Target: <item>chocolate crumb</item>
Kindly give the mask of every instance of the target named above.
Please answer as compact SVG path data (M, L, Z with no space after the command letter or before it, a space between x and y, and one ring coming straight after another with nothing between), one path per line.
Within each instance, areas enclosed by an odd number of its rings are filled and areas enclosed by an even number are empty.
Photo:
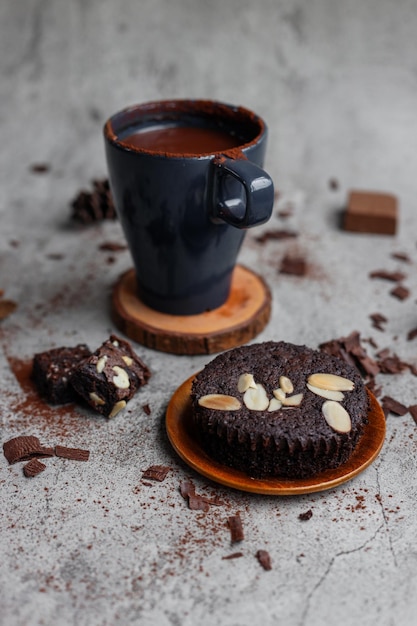
M33 173L37 174L41 174L49 172L50 168L49 164L45 163L35 163L31 165L30 170Z
M244 539L244 535L242 523L241 519L239 514L231 516L228 517L228 525L230 530L231 538L231 542L233 543L242 541Z
M374 313L369 316L373 323L372 326L378 330L384 331L385 329L383 325L388 321L386 317L383 315L379 313Z
M412 262L408 254L399 252L395 252L391 254L391 255L394 259L408 263Z
M391 295L402 301L408 298L410 294L410 290L404 286L403 285L399 285L390 291L390 295Z
M414 328L408 332L407 336L407 340L410 341L417 337L417 328Z
M28 462L23 468L23 472L26 477L33 477L37 475L46 469L46 465L38 460L37 458L34 458Z
M264 570L268 571L272 569L272 565L270 556L268 552L265 550L261 549L257 551L256 556L260 564L263 568Z
M298 233L288 230L280 229L273 230L267 231L262 234L256 238L256 241L260 243L264 243L270 240L281 240L298 237Z
M151 409L149 404L144 404L142 407L142 408L146 415L151 415Z
M300 521L306 521L310 520L313 514L312 510L310 509L302 513L300 513L298 517Z
M160 482L164 481L166 477L170 470L170 467L159 465L152 465L143 472L142 477L143 479L147 479L154 480Z
M55 448L55 454L57 457L64 458L69 460L82 461L88 461L90 453L89 450L86 450L77 448L73 448L57 445Z
M222 560L230 560L242 557L244 556L242 552L235 552L228 555L222 557Z
M381 401L382 408L385 414L392 413L396 415L401 416L405 415L409 410L406 406L389 396L384 396Z
M123 251L127 249L127 247L125 244L121 244L117 242L113 242L109 241L103 243L99 245L99 250L112 252Z

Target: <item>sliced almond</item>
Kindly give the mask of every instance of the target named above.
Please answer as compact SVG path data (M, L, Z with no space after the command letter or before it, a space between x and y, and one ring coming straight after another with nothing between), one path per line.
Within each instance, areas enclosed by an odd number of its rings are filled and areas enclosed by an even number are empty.
M351 380L337 375L325 373L316 373L308 376L308 383L318 388L327 390L340 391L350 391L354 389L354 384Z
M329 390L325 389L321 389L312 385L307 382L307 388L313 393L321 397L331 400L338 401L342 401L344 398L344 394L340 391Z
M133 359L130 356L124 355L121 357L122 359L129 368L133 363Z
M285 406L289 407L289 406L293 407L298 406L301 404L303 397L303 393L299 393L292 396L286 396L282 401L282 405Z
M248 409L256 411L263 411L267 409L269 405L269 399L263 386L257 383L256 388L248 388L245 393L243 399L244 403Z
M96 405L97 405L101 406L105 404L105 400L98 395L98 394L94 392L90 392L89 397L91 401L92 402Z
M199 398L198 403L201 406L210 409L225 411L235 411L241 409L241 404L239 400L233 396L221 394L209 394Z
M249 373L244 373L239 377L238 384L238 391L242 393L246 391L249 388L256 388L256 384L253 375Z
M110 419L116 416L121 410L125 408L127 403L126 402L125 400L121 400L114 405L112 410L108 417Z
M102 373L105 367L106 362L108 358L108 356L107 355L103 355L103 356L99 358L96 364L96 369L97 373Z
M128 389L130 386L130 381L127 371L122 368L118 366L113 366L113 371L115 372L115 376L113 378L113 383L117 388L122 389Z
M345 408L337 402L330 400L328 400L323 403L322 410L325 420L332 429L339 433L346 433L350 432L352 426L351 423L351 419Z
M282 401L285 399L286 395L284 391L280 388L278 388L273 390L273 394L275 398L281 401Z
M279 385L282 390L285 394L291 393L294 391L294 387L292 382L288 377L284 376L280 376L279 381Z
M272 412L281 409L282 405L282 402L276 398L275 397L270 400L268 408L268 412Z

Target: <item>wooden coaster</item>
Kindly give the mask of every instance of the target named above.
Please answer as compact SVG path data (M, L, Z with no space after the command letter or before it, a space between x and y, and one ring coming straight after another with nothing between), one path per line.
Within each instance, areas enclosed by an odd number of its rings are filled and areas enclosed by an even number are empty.
M114 287L112 297L112 314L114 322L123 333L135 341L154 349L169 353L194 355L217 353L247 342L261 332L269 320L271 311L271 294L269 288L260 276L243 266L237 265L233 273L230 296L224 305L213 310L196 315L184 316L166 314L153 310L141 302L136 293L135 269L130 269L120 277Z

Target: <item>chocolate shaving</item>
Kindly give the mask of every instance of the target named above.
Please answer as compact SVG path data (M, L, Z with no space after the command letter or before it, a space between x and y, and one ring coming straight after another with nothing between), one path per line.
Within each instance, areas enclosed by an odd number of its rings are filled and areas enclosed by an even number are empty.
M72 219L82 224L88 224L108 219L116 219L117 216L111 192L108 179L93 180L93 187L92 191L81 191L71 203L72 213Z
M151 415L151 409L149 404L144 404L142 407L142 408L146 415Z
M404 286L403 285L399 285L390 291L390 295L391 295L398 299L402 301L408 298L410 294L410 290Z
M272 569L272 565L270 556L268 552L265 550L261 549L257 551L256 556L260 564L263 568L264 570L268 571Z
M238 558L243 557L243 553L241 552L235 552L228 555L222 557L222 560L230 560Z
M34 436L18 436L4 443L3 446L4 455L10 464L31 459L35 457L43 457L54 456L54 450L51 448L42 447L38 438Z
M417 424L417 405L412 405L408 407L408 410L412 417L415 423Z
M383 315L379 313L374 313L369 316L373 323L372 326L377 329L382 331L386 330L385 329L383 325L388 321L386 317Z
M299 514L298 518L302 521L306 521L310 520L313 514L312 510L310 509L300 514Z
M50 169L50 168L49 164L45 163L36 163L31 165L30 170L32 173L39 174L47 173Z
M373 279L377 278L394 282L399 282L405 279L406 275L401 272L391 272L384 270L377 270L370 273L369 277Z
M106 251L116 252L119 251L123 251L127 249L127 247L125 244L121 244L117 242L113 242L109 241L103 243L99 245L99 250Z
M293 257L286 255L282 260L279 272L285 274L299 276L305 276L307 272L307 264L306 260L302 257Z
M408 254L399 252L395 252L391 254L391 257L395 259L404 262L409 263L412 261L411 260Z
M356 368L364 378L365 376L373 377L380 372L379 364L369 356L363 346L361 345L359 332L353 331L349 336L336 339L320 344L318 349L330 355L338 357Z
M260 243L264 243L269 240L283 240L291 238L295 238L298 237L298 233L291 231L283 229L276 229L278 230L267 231L256 238L256 241Z
M189 494L188 499L188 505L191 510L201 510L205 512L209 510L210 506L206 499L203 497L199 495L194 493L195 494Z
M0 321L7 318L10 315L16 310L17 306L16 302L12 300L8 300L4 299L5 300L0 300Z
M230 530L231 538L231 542L233 543L242 541L244 539L244 535L242 523L241 519L239 514L228 517L228 525Z
M384 396L381 401L382 408L385 414L392 413L396 415L401 416L405 415L409 410L406 406L389 396Z
M86 450L77 448L73 448L57 445L55 448L55 456L63 458L70 460L81 461L88 461L90 453L89 450Z
M166 477L170 470L170 467L159 465L152 465L143 472L142 477L144 479L148 479L160 482L164 481Z
M46 469L46 465L38 460L37 458L34 458L28 462L23 468L23 472L26 477L34 477L45 470Z
M414 328L408 332L407 336L407 340L410 341L417 337L417 328Z
M189 496L195 494L195 488L194 484L190 481L186 480L187 481L182 481L180 485L180 491L181 495L184 499L188 499Z

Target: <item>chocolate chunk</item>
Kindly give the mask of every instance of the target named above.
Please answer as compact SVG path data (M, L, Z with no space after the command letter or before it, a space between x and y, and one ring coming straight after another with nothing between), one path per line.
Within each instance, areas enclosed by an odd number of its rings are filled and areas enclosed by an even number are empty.
M239 514L233 516L229 516L228 521L228 525L230 530L231 536L231 542L233 543L242 541L244 539L244 535L242 523L241 519Z
M152 465L143 472L142 477L144 479L149 479L161 482L165 479L170 470L170 468L166 466L158 465Z
M391 290L390 293L393 296L402 301L403 300L407 299L409 297L410 293L409 289L402 285L398 285L398 286Z
M399 416L405 415L409 410L406 406L389 396L384 396L381 400L381 405L386 416L389 413L393 413Z
M43 457L54 456L54 450L51 448L43 447L40 443L39 439L35 436L18 436L4 443L3 446L4 455L9 463L12 464L34 458L35 457Z
M307 264L306 260L302 257L285 255L281 262L280 273L299 276L305 276L307 272Z
M181 495L184 499L188 499L189 496L195 494L195 487L192 481L186 480L181 482L180 487L180 491Z
M397 228L398 210L396 197L392 194L361 191L354 190L350 192L348 199L348 204L345 212L343 225L345 230L364 233L383 234L395 235Z
M71 376L77 366L85 359L92 354L89 349L85 344L80 344L74 347L64 347L56 348L40 353L35 354L33 361L32 377L35 384L40 395L44 397L50 404L63 404L76 401L77 397L73 388L70 383Z
M266 550L261 549L257 551L256 556L260 564L263 568L264 570L268 571L272 569L272 565L270 555Z
M117 215L109 185L109 181L105 179L93 181L93 187L92 191L86 191L82 190L71 203L72 212L71 216L74 221L83 224L88 224L108 219L116 219Z
M189 494L188 499L188 505L191 510L201 510L205 512L209 510L210 506L206 499L203 497L199 495L194 493L195 494Z
M23 472L26 477L33 477L37 475L46 469L46 465L38 460L38 459L35 458L31 460L23 467Z
M307 521L312 518L313 513L311 509L299 514L298 518L302 521Z
M73 448L57 445L55 448L55 456L71 460L80 461L88 461L90 453L89 450L86 450L77 448Z
M75 369L71 378L71 384L79 395L94 409L107 417L112 418L123 409L139 388L147 383L151 374L149 369L135 353L128 342L112 334L90 357L86 359Z
M295 238L299 235L296 232L283 229L275 229L277 230L267 231L256 238L256 241L260 243L264 243L269 240L282 240L291 238Z

